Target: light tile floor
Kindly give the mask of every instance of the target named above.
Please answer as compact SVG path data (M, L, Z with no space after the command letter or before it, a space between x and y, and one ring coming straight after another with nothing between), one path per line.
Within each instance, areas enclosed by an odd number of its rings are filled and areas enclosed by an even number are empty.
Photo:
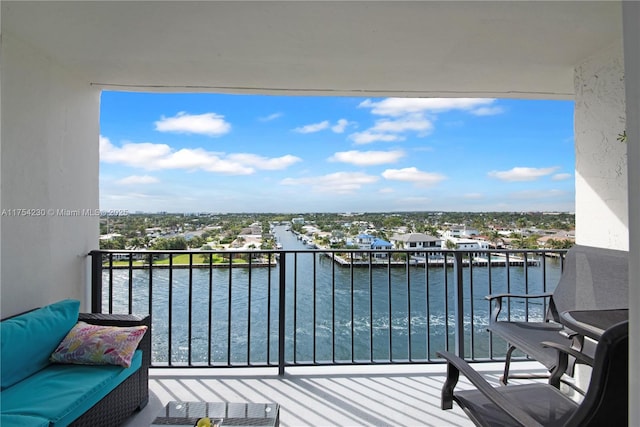
M159 413L167 402L175 400L182 401L275 402L280 404L280 425L284 427L303 426L467 426L473 425L461 410L454 405L454 410L440 410L440 391L445 377L445 365L400 365L390 366L288 368L286 374L280 378L274 369L152 369L150 373L150 402L144 410L134 416L126 423L125 427L148 426ZM503 365L496 363L478 363L473 366L492 383L497 384ZM512 373L545 373L544 368L535 362L513 362ZM470 384L461 376L458 388L470 388Z

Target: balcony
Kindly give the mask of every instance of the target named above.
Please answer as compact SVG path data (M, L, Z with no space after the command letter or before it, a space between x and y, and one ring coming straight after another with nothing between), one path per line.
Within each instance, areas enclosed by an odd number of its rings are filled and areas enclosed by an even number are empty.
M493 292L537 292L553 290L561 273L564 250L498 251L313 250L303 249L272 251L92 251L92 311L120 313L151 313L153 321L151 389L157 399L135 419L149 421L168 400L278 402L282 407L282 425L389 424L470 425L461 412L444 412L439 409L440 388L444 380L444 368L434 353L440 350L454 351L472 362L484 362L480 368L497 381L503 366L506 344L485 331L489 316L489 305L483 296ZM506 308L506 317L536 320L544 316L547 304L515 303ZM544 372L542 365L525 360L514 369L539 374Z
M150 374L150 401L145 409L130 419L124 427L136 427L150 424L169 401L220 401L261 403L275 401L281 405L280 426L382 426L386 425L405 426L474 426L459 407L446 411L440 410L440 392L445 379L444 364L417 364L409 366L341 366L289 368L284 376L278 376L276 370L261 368L235 369L151 369ZM477 368L492 382L497 383L503 367L500 363L476 364ZM513 373L546 373L543 367L534 362L519 361L512 364ZM473 387L462 378L457 387L461 389Z

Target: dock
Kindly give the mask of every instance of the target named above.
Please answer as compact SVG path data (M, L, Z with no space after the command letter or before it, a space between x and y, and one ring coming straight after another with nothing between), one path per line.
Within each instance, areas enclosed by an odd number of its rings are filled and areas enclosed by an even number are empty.
M370 261L368 259L364 260L353 260L341 256L333 252L323 252L322 254L332 259L337 264L344 267L352 266L357 267L369 267L370 265L374 267L405 267L406 265L419 267L428 264L429 267L445 267L445 262L444 258L436 258L412 257L408 262L404 260L400 261L389 260L388 258L375 258ZM463 260L463 267L469 267L470 264L474 266L483 267L489 266L494 267L518 266L536 266L540 265L541 261L537 259L525 259L521 257L510 256L508 262L505 256L495 255L490 260L485 257L475 257L470 261L468 258ZM455 259L452 257L447 257L446 266L452 268L455 264Z

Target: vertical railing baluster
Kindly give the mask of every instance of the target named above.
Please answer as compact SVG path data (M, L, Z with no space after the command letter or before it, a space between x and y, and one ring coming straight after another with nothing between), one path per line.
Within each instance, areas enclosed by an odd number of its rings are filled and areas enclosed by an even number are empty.
M336 359L335 349L336 347L336 300L335 295L336 297L335 281L336 283L335 265L336 263L334 258L332 258L332 319L332 361L335 365ZM336 252L332 252L332 257L336 256Z
M411 324L412 319L411 314L411 294L410 271L410 263L411 257L407 256L406 259L406 263L405 267L406 271L407 301L407 309L408 313L407 326L407 331L408 341L407 343L408 359L411 363L412 359L412 347Z
M388 309L388 323L389 327L388 354L388 358L389 362L393 362L393 329L392 296L392 285L391 262L388 266L387 277L387 287ZM407 257L409 256L407 252Z
M272 258L275 254L269 251L268 255L267 278L267 322L266 326L267 330L266 345L266 365L271 365L271 356L270 352L271 346L271 290L272 282L271 278L272 270Z
M425 292L426 304L425 308L426 312L426 359L427 361L431 360L431 344L430 333L431 329L430 312L430 290L429 265L429 261L428 257L430 252L425 252L425 288L426 286Z
M173 300L173 254L169 253L169 272L168 295L168 363L171 367L173 363L172 354L172 322Z
M228 305L227 318L227 365L231 366L232 362L231 358L232 330L232 288L233 266L233 253L229 253L228 272L228 297L227 301Z
M474 270L473 253L469 253L469 284L470 306L470 340L469 344L470 348L470 356L473 361L475 358L475 343L474 336L475 338L474 317L474 287L473 272Z
M133 314L133 253L129 251L129 258L128 256L129 261L128 270L128 314Z
M448 268L448 262L449 252L444 252L443 266L444 280L444 314L445 336L445 350L450 352L449 339L449 291Z
M208 365L211 366L212 364L212 353L211 349L212 345L213 325L213 259L213 254L209 253L208 290L208 312L207 347L207 357Z
M511 293L510 266L510 253L506 251L505 258L505 263L507 282L507 293ZM507 298L507 321L511 321L511 298Z
M543 250L542 255L542 288L541 292L546 294L547 290L547 276L546 272L547 262L547 252ZM542 319L546 318L547 306L547 298L543 298L543 304Z
M488 265L488 293L490 296L493 292L492 275L492 269L491 252L489 252L487 257ZM493 360L493 337L492 332L489 332L489 357ZM492 308L491 306L491 302L487 300L487 311L489 317Z
M108 298L108 313L111 314L113 313L113 272L114 274L113 267L113 253L109 253L109 262L108 260L109 265Z
M317 362L316 355L316 340L317 330L316 326L317 306L316 308L317 296L317 257L316 252L312 253L313 265L313 297L312 301L313 305L312 324L313 324L312 331L313 329L312 350L312 359L314 364L318 363Z
M455 257L455 276L454 299L454 315L456 323L455 334L455 354L460 357L464 358L464 309L463 305L464 301L463 296L463 255L461 251L455 251L454 255Z
M373 344L373 325L374 321L373 314L373 269L370 261L369 270L369 329L369 333L370 361L372 364L374 359ZM390 259L391 253L387 252L387 259Z
M524 265L523 264L524 272L525 288L524 293L527 294L529 293L529 269L527 252L522 253L523 257L523 261ZM529 299L525 299L525 322L529 322Z
M351 360L353 364L355 362L354 351L355 347L354 334L355 334L354 323L355 319L354 318L354 258L352 253L350 268L350 306L351 328ZM364 252L359 252L360 255Z
M279 267L279 299L278 303L279 311L278 330L279 328L278 337L278 374L282 377L285 373L285 337L286 327L285 329L286 313L285 301L286 293L286 253L282 250L279 257L280 266Z
M152 265L153 261L153 255L148 253L148 260L149 264L148 273L149 277L148 278L148 284L149 294L148 303L149 307L148 308L148 312L151 316L152 321L153 323L154 318L152 310L153 308L153 269ZM152 328L152 334L154 329Z
M90 251L92 268L91 279L91 313L102 313L102 297L103 285L102 281L103 265L103 253L99 251Z
M294 262L293 271L294 275L293 286L293 331L292 335L293 341L293 364L295 365L297 362L297 300L298 296L297 291L297 271L298 253L296 252L292 255L294 255Z
M248 288L247 293L248 305L247 336L247 365L251 365L251 359L250 355L251 345L251 319L252 297L252 254L248 252Z
M189 263L188 304L188 334L187 355L188 365L191 366L192 364L192 340L193 308L193 253L189 253Z

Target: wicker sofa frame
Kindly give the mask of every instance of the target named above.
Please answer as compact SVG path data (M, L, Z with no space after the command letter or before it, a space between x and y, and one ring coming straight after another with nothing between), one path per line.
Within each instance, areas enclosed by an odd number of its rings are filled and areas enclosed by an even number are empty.
M149 400L148 373L151 362L151 316L144 316L120 314L106 314L80 313L79 320L92 324L100 325L125 327L146 325L148 329L138 346L143 352L142 365L138 371L133 374L81 416L69 425L76 427L88 426L93 427L111 427L120 425L135 412L145 407Z

